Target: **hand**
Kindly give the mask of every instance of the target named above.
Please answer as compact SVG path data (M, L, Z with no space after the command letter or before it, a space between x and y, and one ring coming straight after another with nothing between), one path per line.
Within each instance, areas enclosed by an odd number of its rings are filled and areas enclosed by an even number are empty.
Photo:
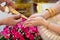
M6 2L8 6L14 7L12 6L14 6L14 2L13 4L12 0L1 0L1 2Z
M40 17L35 17L37 18L32 18L30 19L29 17L29 19L25 21L24 26L26 27L30 26L28 27L33 26L37 26L42 25L46 26L47 24L46 25L47 22L44 18Z
M0 11L1 9L4 13L5 9L5 8L0 5Z
M11 1L13 0L0 0L0 2L6 2L7 4L5 5L10 6L15 9L17 7L15 7L13 2ZM5 10L0 4L0 8L3 12Z
M36 13L36 14L31 15L29 18L41 17L41 15Z
M18 15L13 15L9 17L7 17L5 18L0 21L1 25L11 25L11 26L15 25L22 20L20 18L21 15L20 14Z
M4 0L7 2L7 6L10 6L15 9L16 8L12 0Z

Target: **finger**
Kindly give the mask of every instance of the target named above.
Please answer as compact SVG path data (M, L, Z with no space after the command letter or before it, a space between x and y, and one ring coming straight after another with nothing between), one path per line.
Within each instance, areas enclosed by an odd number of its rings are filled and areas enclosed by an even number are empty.
M38 15L39 14L35 14L29 17L30 18L40 17L41 15L40 14Z
M13 26L17 24L17 22L15 21L6 25L11 26Z
M27 26L27 24L30 25L30 24L34 25L36 22L36 18L31 18L33 19L27 19L24 24Z
M35 26L35 21L31 21L29 22L25 22L24 26L27 27Z
M31 21L32 19L36 19L34 18L29 18L25 21Z
M37 16L33 16L33 15L28 18L35 18Z
M35 18L29 18L27 19L28 23L30 21L35 21L37 19Z
M28 18L35 18L35 16L31 16Z
M8 5L15 9L15 6L13 2L12 2Z
M27 22L28 21L35 21L39 19L39 20L43 18L37 17L33 18L28 18Z
M4 6L3 8L0 4L0 10L2 10L4 12L5 11Z
M19 19L14 21L16 21L18 23L22 21L22 18Z
M30 27L31 25L31 23L27 23L22 25L25 27Z
M24 26L26 27L29 22L25 21L23 25Z
M29 18L25 21L31 21L32 18Z
M18 15L14 15L13 18L15 19L19 19L21 16L19 13Z

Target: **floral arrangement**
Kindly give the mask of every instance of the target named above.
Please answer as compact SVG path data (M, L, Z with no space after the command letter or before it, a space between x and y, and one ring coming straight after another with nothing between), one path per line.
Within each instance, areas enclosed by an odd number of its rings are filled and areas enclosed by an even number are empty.
M33 26L32 27L28 27L24 28L23 25L23 24L26 19L22 18L22 21L16 25L12 27L13 26L6 26L1 33L2 33L2 38L1 36L0 40L42 40L37 29L37 27Z

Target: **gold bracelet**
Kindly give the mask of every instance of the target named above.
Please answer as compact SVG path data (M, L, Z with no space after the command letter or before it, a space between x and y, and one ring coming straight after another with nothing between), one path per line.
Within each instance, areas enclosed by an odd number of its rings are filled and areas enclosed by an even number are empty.
M53 17L55 14L55 9L51 8L51 9L53 13Z
M47 9L50 13L50 15L51 17L55 15L55 10L52 8L47 8L46 11Z
M49 8L45 9L50 13L50 16L52 16L52 10Z

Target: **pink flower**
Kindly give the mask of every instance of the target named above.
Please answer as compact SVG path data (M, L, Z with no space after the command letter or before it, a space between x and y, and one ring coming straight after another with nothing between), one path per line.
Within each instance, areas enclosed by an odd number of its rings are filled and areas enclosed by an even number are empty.
M34 36L31 34L30 36L30 40L34 40Z
M28 31L26 34L27 39L28 38L30 37L30 33Z
M10 38L10 35L5 35L3 36L7 39Z
M12 29L17 29L18 27L18 25L16 25L12 27L14 28Z
M35 33L39 31L35 28L37 27L32 26L34 27L30 27L29 31L34 32Z
M35 36L39 36L40 35L38 31L36 34L35 32Z
M12 40L16 40L17 39L13 37Z
M9 34L10 33L9 28L6 28L2 31L5 32L7 34ZM4 34L4 33L3 32L3 34Z
M11 32L13 36L17 31L15 30L17 29L12 29Z
M22 18L22 22L23 22L27 19L24 18Z
M2 31L2 35L7 39L9 38L10 34L10 32L8 28L6 28Z
M25 28L24 29L23 31L26 33L29 32L29 28L27 27Z
M26 37L32 40L34 39L34 37L31 33L27 32L29 33L26 33Z
M19 38L19 40L25 40L24 37L29 38L30 40L34 40L34 37L39 35L38 32L37 28L34 26L24 28L23 24L26 19L22 18L22 22L21 22L14 26L10 29L9 30L9 26L6 26L2 32L3 36L7 39L11 38L10 37L10 33L12 36L12 40L15 40ZM20 32L21 31L23 32ZM23 35L23 33L24 33L24 34ZM32 34L33 33L35 34ZM24 35L25 35L26 36L24 36Z
M18 38L22 35L18 32L14 32L16 33L13 35L15 38Z
M25 39L21 36L20 35L20 40L24 40Z
M24 30L24 29L23 25L19 23L18 25L17 23L18 27L19 28L22 30Z

